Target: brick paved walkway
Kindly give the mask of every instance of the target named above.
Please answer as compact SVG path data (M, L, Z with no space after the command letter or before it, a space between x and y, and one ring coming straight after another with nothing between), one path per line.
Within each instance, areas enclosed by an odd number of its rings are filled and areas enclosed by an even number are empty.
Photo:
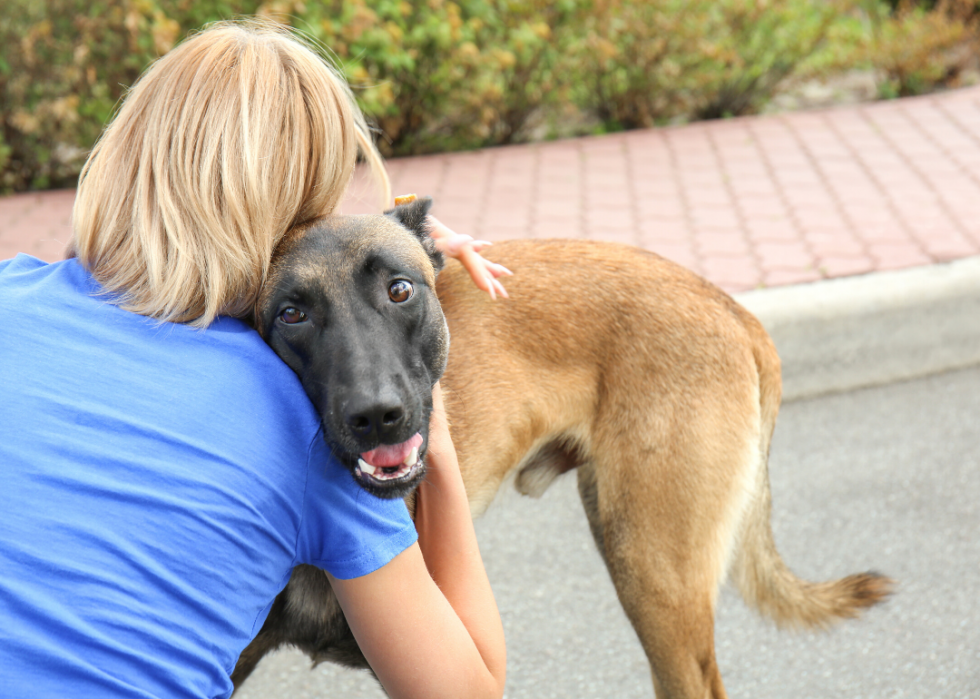
M494 240L518 237L580 237L624 242L648 248L697 271L731 292L935 263L980 254L980 88L969 88L936 95L819 111L744 118L570 140L388 161L395 191L434 195L437 216L459 231ZM0 259L21 251L57 260L68 237L72 190L0 198ZM369 210L362 187L357 185L345 211Z

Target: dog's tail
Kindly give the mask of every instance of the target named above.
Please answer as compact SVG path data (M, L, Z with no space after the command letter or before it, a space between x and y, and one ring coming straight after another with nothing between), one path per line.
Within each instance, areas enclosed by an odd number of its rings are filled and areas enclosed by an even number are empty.
M889 578L873 572L860 573L833 581L813 583L800 579L789 570L776 549L770 524L771 500L767 463L770 444L781 396L780 361L771 340L757 319L746 312L743 320L753 337L754 352L759 375L762 426L761 461L753 496L744 515L732 563L731 578L747 603L782 626L823 629L842 619L856 617L864 609L879 603L892 592L893 583Z

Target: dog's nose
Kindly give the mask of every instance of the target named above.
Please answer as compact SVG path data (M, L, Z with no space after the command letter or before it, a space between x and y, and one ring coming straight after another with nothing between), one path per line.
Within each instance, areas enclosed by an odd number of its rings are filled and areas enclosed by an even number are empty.
M371 405L358 407L349 411L346 420L348 426L355 435L361 438L367 438L375 435L383 443L388 443L393 439L398 442L399 432L405 422L406 412L403 406L397 403L376 403Z

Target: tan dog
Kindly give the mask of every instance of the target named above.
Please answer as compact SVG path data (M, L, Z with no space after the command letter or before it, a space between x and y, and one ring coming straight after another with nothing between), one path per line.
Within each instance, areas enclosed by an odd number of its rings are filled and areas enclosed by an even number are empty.
M651 253L623 246L579 241L514 241L495 245L487 256L516 272L508 282L509 300L490 301L454 261L438 274L438 298L453 340L442 380L454 438L474 516L484 511L508 476L522 493L539 496L557 476L575 469L582 501L597 545L651 665L658 698L726 697L714 654L713 623L718 588L728 574L747 602L782 625L823 628L880 601L890 590L890 580L870 572L814 585L792 575L775 549L771 531L767 457L781 394L779 358L763 326L726 294L690 272ZM442 262L425 235L425 200L395 209L389 217L349 217L324 220L294 233L282 250L256 318L259 330L284 359L313 351L299 335L277 336L281 313L334 313L317 317L322 325L357 316L370 293L358 290L408 279L419 306L391 308L414 316L391 320L395 338L424 335L419 361L410 357L406 365L429 364L419 376L406 380L398 362L369 350L375 372L415 386L404 404L427 420L425 396L445 360L440 317L429 281ZM240 683L266 651L285 643L297 645L316 659L365 666L322 572L299 567L258 637L243 655L233 679ZM351 456L361 449L324 419L329 442L357 479L365 478ZM337 359L321 360L315 382L357 381L358 371L336 367ZM376 347L384 330L323 353L335 358L358 354L360 345ZM290 364L312 386L311 362ZM420 473L400 474L409 490ZM417 422L403 427L402 435L422 429ZM379 268L396 271L364 281ZM385 482L373 489L384 496Z

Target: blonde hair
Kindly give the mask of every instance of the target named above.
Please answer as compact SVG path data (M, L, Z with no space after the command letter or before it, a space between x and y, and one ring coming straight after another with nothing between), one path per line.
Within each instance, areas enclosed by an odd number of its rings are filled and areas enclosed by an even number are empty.
M74 234L70 249L122 308L162 320L207 325L219 314L248 315L267 274L274 248L289 228L333 211L350 183L359 149L388 201L391 190L383 164L346 82L311 48L287 28L266 22L240 21L217 24L193 36L154 63L135 84L90 154L81 175L73 212Z

